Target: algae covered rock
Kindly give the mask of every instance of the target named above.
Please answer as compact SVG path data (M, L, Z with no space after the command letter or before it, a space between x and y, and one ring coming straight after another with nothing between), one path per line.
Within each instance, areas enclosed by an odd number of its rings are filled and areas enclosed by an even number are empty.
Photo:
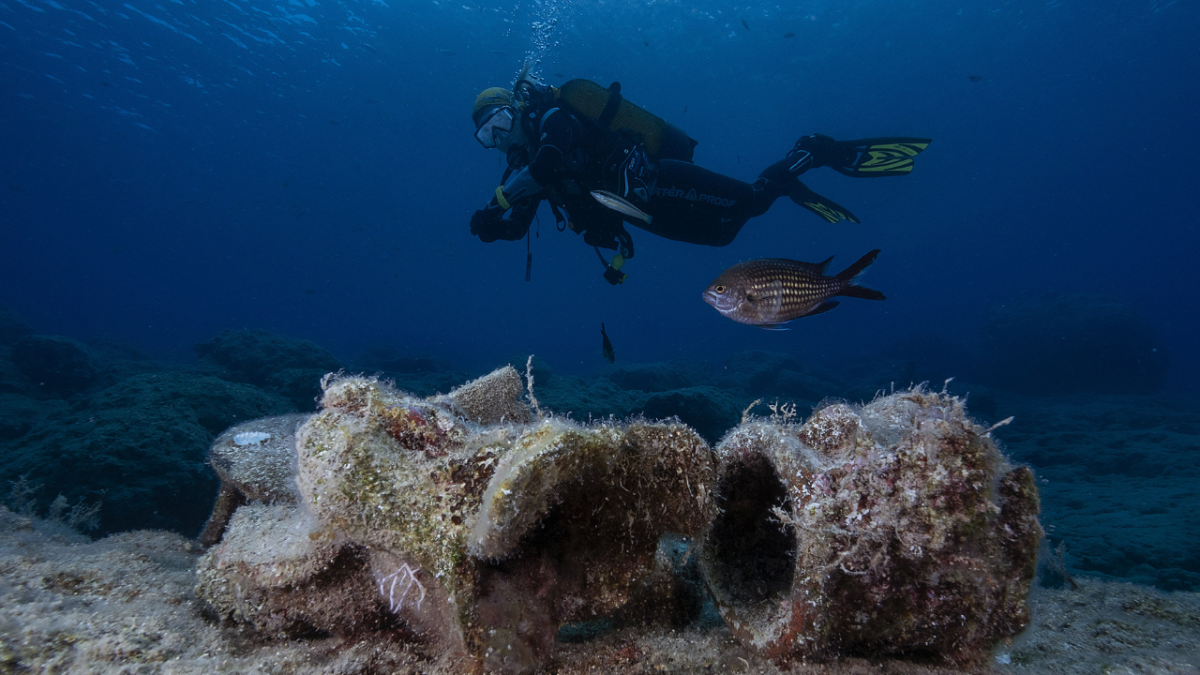
M12 360L22 375L33 385L34 391L48 395L64 397L80 392L96 382L100 374L100 367L87 345L64 336L28 335L15 342L12 353Z
M167 529L194 535L204 523L210 504L194 496L212 494L218 484L204 461L213 438L230 425L292 410L286 401L255 388L189 372L177 371L134 376L91 395L74 408L58 407L10 445L14 449L8 462L0 463L0 482L26 475L30 481L43 484L41 509L60 491L72 502L102 500L100 535L131 529Z
M646 584L664 578L660 541L665 533L699 534L713 515L716 467L710 447L685 425L648 423L583 425L555 417L534 422L515 371L510 366L434 399L412 397L373 377L332 377L325 379L321 409L296 431L298 506L250 504L237 509L225 540L202 561L198 591L217 615L267 631L349 634L377 630L381 639L416 638L462 662L462 669L526 673L551 659L562 624L605 617L649 591ZM309 590L330 566L339 571L331 592L345 600L346 616L320 601ZM224 591L242 587L242 596Z
M263 388L288 398L300 410L313 410L314 398L320 394L318 383L325 374L341 370L342 365L332 354L311 341L277 335L261 330L247 329L243 330L226 330L210 341L196 344L193 349L199 358L221 367L229 379Z
M915 389L880 398L863 407L835 404L819 410L801 427L787 422L786 409L773 420L747 421L730 433L716 449L722 469L717 498L723 512L714 520L701 551L701 566L720 612L736 636L774 657L900 654L937 656L963 662L974 661L998 640L1017 634L1029 621L1026 599L1034 575L1037 547L1042 531L1037 520L1038 497L1030 469L1010 466L984 430L968 420L959 398Z

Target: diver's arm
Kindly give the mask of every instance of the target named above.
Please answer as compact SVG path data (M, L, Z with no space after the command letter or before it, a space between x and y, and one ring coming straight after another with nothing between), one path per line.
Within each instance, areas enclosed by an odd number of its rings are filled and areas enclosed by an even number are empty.
M565 111L558 108L554 108L543 114L539 124L540 133L537 150L534 157L527 168L530 177L542 186L547 186L559 179L566 170L566 158L573 146L578 144L582 137L582 129L578 121Z
M578 122L567 113L556 108L545 112L539 124L540 139L532 160L523 168L507 174L492 206L498 206L506 210L520 199L541 196L553 182L559 179L566 169L566 151L578 136Z
M537 196L545 192L545 187L533 178L529 166L513 173L504 184L502 189L505 200L514 204L520 199Z
M538 196L521 200L511 205L510 217L503 217L505 211L494 198L487 208L476 211L470 221L470 231L485 243L490 243L498 239L513 241L518 240L525 236L536 213L541 200Z

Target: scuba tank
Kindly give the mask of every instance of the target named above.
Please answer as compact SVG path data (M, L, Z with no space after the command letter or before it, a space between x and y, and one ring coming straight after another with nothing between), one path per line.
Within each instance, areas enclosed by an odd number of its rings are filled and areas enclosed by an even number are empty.
M694 149L698 142L690 137L684 131L623 98L620 82L613 82L607 89L587 79L573 79L556 88L534 81L523 73L513 88L514 96L528 107L541 107L547 105L557 105L567 109L578 117L589 120L601 129L628 139L644 147L650 160L668 159L692 162Z
M594 82L584 79L575 79L565 83L555 91L555 97L559 104L565 104L580 116L594 121L601 128L630 138L644 147L651 161L667 159L691 162L697 141L689 137L685 132L622 97L620 82L614 82L606 89Z

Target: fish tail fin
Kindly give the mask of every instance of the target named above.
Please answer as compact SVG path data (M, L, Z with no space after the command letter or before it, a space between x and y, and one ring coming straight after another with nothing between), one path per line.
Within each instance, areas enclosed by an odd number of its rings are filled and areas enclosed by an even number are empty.
M876 290L854 284L856 277L864 271L868 266L874 262L880 252L879 248L869 252L841 273L837 274L835 278L847 284L838 295L871 300L884 300L887 296Z

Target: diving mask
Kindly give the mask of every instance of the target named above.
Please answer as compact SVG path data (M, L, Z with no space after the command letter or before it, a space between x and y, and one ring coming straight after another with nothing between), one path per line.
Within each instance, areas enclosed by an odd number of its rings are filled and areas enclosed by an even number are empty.
M481 122L475 134L476 140L485 148L491 149L496 147L514 130L515 114L513 108L509 106L499 106Z

